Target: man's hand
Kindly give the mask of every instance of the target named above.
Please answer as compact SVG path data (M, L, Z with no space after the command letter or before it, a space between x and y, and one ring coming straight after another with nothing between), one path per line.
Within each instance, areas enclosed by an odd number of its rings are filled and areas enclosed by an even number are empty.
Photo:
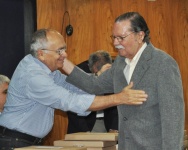
M130 84L122 90L123 91L119 93L118 96L122 103L123 104L132 105L136 105L143 104L143 102L145 102L148 96L145 92L141 90L137 90L131 89L133 86L133 82L130 82Z
M72 72L75 66L73 63L66 58L65 58L63 62L63 67L62 68L64 72L68 75Z
M123 89L120 93L108 95L102 96L96 96L93 102L89 108L88 110L93 111L101 110L106 108L123 104L130 105L139 105L143 104L146 100L148 96L143 90L137 90L131 89L133 86L133 82L131 82L128 86Z
M97 76L98 76L107 70L111 68L112 65L108 63L104 65L103 65L101 69L97 72Z

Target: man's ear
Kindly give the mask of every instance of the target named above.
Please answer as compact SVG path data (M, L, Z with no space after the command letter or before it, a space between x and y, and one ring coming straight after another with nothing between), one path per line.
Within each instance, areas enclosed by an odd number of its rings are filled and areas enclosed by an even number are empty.
M139 37L139 43L142 43L144 38L145 34L143 31L139 31L138 33Z
M37 51L37 56L39 60L43 62L45 60L44 55L44 51L40 50Z

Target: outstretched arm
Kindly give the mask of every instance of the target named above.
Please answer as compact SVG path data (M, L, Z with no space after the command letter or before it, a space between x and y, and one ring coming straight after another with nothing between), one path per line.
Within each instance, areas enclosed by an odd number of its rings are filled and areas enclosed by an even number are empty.
M89 108L88 110L91 111L95 111L100 110L114 106L121 105L121 104L134 105L140 105L144 103L142 102L145 102L147 98L147 94L143 91L142 90L138 90L130 89L133 87L133 83L131 82L128 86L123 89L120 93L110 95L102 96L95 96L95 98L93 102ZM64 65L62 69L69 75L73 70L75 66L74 64L67 59L64 60Z
M110 95L102 96L96 96L93 102L89 108L88 110L92 111L101 110L106 108L123 104L132 105L140 105L144 103L142 102L145 102L147 98L147 94L144 91L140 90L136 90L130 89L133 87L133 83L131 82L128 86L123 89L120 93Z

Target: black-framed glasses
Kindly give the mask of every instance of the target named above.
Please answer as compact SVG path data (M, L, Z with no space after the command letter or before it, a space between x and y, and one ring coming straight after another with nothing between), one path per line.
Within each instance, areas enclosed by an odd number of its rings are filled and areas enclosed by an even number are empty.
M112 35L110 36L114 42L115 38L116 40L117 38L118 42L122 42L125 38L134 33L136 32L134 31L129 34L125 36L116 36Z
M43 49L40 49L46 51L51 51L55 52L60 55L62 55L63 52L66 51L66 47L63 47L63 48L56 50Z

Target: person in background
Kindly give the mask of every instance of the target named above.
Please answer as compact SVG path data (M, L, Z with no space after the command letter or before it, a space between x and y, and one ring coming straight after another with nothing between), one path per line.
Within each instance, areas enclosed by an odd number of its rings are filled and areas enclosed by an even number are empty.
M33 34L30 46L30 54L26 55L20 62L15 70L8 88L7 100L3 112L0 116L0 148L8 150L15 148L42 144L42 139L49 133L52 128L54 120L54 109L59 109L65 111L72 111L81 115L88 115L90 111L94 111L122 104L139 105L143 104L147 98L147 94L142 90L133 90L130 88L134 85L131 84L118 93L116 94L104 96L97 96L89 94L70 84L65 81L67 76L61 73L58 69L63 67L65 58L67 57L66 48L66 44L62 35L54 29L40 29Z
M6 98L8 87L10 80L7 76L3 75L0 74L0 115L2 112L4 107L5 101L6 103Z
M118 130L118 119L117 106L109 108L99 111L95 112L91 112L88 116L82 117L84 116L79 116L76 114L72 112L67 112L68 118L68 129L67 133L86 132L117 132ZM77 66L83 70L88 73L93 73L98 76L99 75L111 66L110 64L112 64L112 59L110 55L107 51L102 50L98 50L90 55L88 61L85 61L77 65Z
M118 52L118 55L113 63L111 68L102 73L98 78L90 76L79 69L67 59L65 59L63 69L68 75L66 81L73 84L90 93L100 94L105 93L118 93L127 85L131 82L134 84L133 89L143 89L148 95L148 99L143 105L137 106L125 105L127 104L118 105L119 124L118 145L118 150L181 150L184 132L184 103L182 81L180 71L177 62L169 55L163 51L154 47L150 41L149 35L150 31L144 18L137 12L127 12L116 18L112 30L112 36L113 43Z

